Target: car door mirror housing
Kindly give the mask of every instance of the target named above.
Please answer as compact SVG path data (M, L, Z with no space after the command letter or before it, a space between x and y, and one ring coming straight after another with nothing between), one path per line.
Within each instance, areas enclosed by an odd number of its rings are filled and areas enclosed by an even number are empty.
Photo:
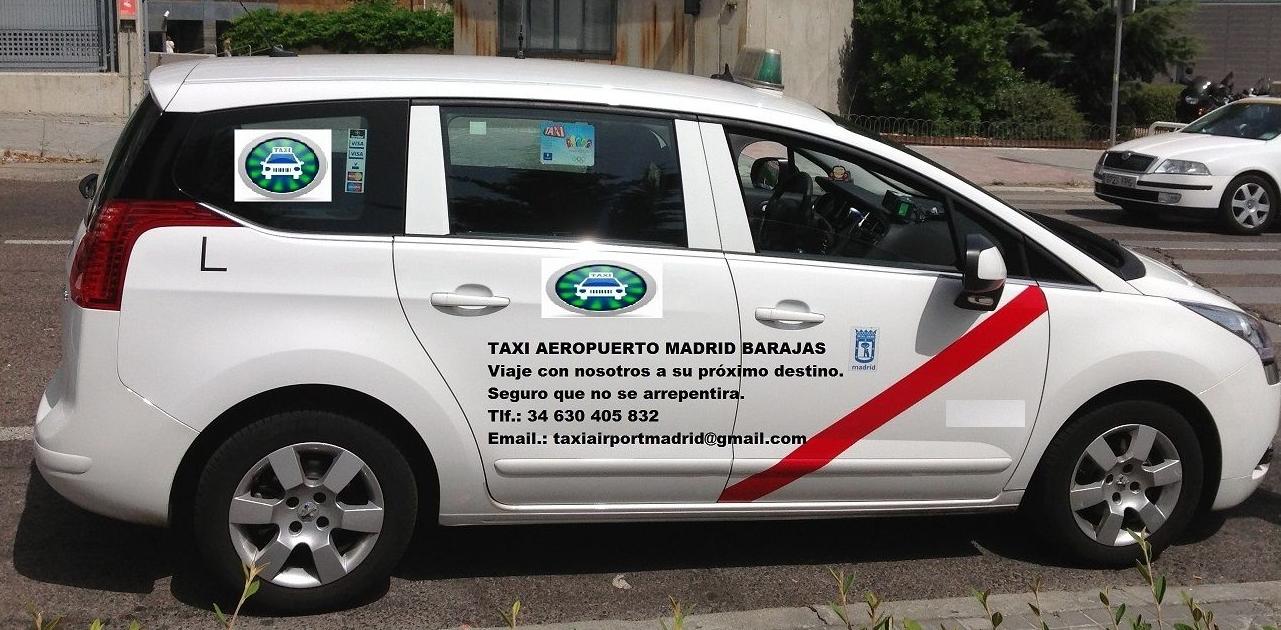
M971 310L990 311L995 309L1000 300L1007 276L1006 265L999 249L984 236L977 234L966 235L966 247L962 272L962 289L955 302L956 306Z
M78 189L81 195L86 199L91 199L95 196L98 180L98 174L94 173L85 176L78 182Z

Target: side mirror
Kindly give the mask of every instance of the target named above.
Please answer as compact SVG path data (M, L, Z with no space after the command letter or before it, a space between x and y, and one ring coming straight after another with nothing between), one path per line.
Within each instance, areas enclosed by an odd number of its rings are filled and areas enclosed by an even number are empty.
M991 311L995 309L1000 300L1007 276L1007 269L1000 251L984 236L977 234L966 235L966 251L963 266L962 289L955 302L956 306L970 310Z
M754 188L766 190L773 190L778 183L787 160L776 157L763 157L755 160L752 165L750 173L751 182Z
M81 195L86 199L92 199L96 192L98 178L98 174L94 173L85 176L78 182L78 189Z

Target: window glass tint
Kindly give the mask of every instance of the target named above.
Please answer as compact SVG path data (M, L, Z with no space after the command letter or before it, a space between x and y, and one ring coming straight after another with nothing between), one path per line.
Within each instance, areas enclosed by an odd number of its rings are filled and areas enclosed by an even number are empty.
M133 113L114 146L103 173L103 179L97 185L98 196L85 220L88 222L103 200L118 196L122 182L141 148L143 141L162 113L152 97L146 96Z
M192 197L211 204L254 223L285 231L358 234L398 234L403 233L406 173L408 103L404 101L369 101L296 104L217 111L200 115L186 139L174 174L179 187ZM330 153L314 163L305 155L295 156L296 147L263 157L261 171L252 168L254 177L261 176L267 186L287 190L314 173L327 172L330 201L236 201L235 186L243 166L235 152L235 130L303 130L310 134L328 134L331 146ZM292 165L299 166L294 171L284 172Z
M446 169L451 233L629 241L684 246L687 242L683 198L673 120L663 118L535 109L445 108L442 115L446 140Z
M959 257L948 218L946 199L941 193L908 185L904 176L851 155L839 155L810 144L780 137L773 138L744 133L730 133L728 140L736 162L754 242L758 252L766 252L833 257L929 268L955 268Z

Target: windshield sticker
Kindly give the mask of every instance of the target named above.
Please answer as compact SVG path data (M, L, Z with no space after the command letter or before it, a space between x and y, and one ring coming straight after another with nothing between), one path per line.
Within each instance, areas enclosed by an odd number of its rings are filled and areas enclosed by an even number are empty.
M877 349L878 341L878 328L852 328L851 333L850 369L856 371L876 371L878 355Z
M595 148L595 133L594 126L588 123L573 123L542 121L540 125L540 163L544 165L585 166L594 166Z
M347 154L345 174L345 193L360 194L364 192L366 151L367 147L367 129L349 129L347 140Z
M547 318L592 316L662 317L661 285L661 266L646 260L645 268L622 261L579 261L564 259L543 259L542 264L542 281L545 288L542 300L542 317Z
M237 129L234 133L235 176L233 180L234 200L238 202L330 202L332 197L329 168L332 151L331 131L326 129L288 130Z

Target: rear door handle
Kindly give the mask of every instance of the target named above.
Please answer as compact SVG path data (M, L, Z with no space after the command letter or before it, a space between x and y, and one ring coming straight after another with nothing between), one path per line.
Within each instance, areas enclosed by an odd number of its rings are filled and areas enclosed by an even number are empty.
M439 292L430 294L430 303L436 307L495 308L507 307L510 303L510 298L498 296L480 296L451 293Z
M759 307L755 309L755 319L764 322L793 323L819 323L823 322L825 318L823 314L804 311L796 311L774 308Z

